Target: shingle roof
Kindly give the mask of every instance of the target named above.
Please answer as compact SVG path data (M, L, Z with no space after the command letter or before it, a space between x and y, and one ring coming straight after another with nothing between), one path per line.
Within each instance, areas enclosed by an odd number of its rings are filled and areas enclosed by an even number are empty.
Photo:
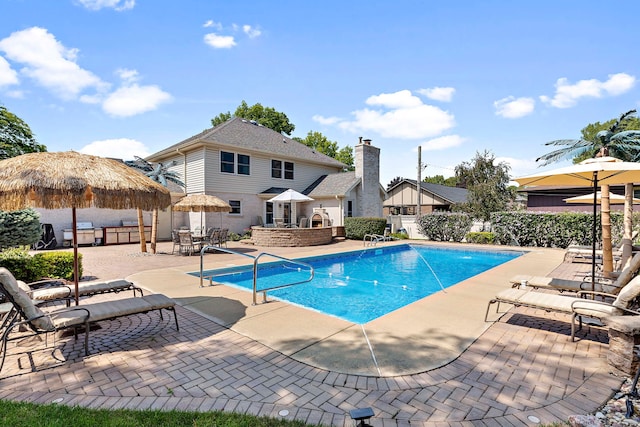
M352 172L346 172L324 175L319 178L302 192L304 194L313 198L332 197L338 195L344 195L360 182L360 178L355 177L355 172L351 171Z
M206 143L208 142L235 148L265 153L272 156L302 160L337 167L347 167L343 163L316 151L307 146L268 128L250 121L235 117L219 125L184 140L148 157L148 159L160 158L169 153L173 154L175 150L191 143L201 142Z
M447 201L453 203L463 203L467 202L468 190L463 188L453 187L443 185L421 182L421 188L438 196ZM405 179L402 181L408 182L415 187L417 180Z

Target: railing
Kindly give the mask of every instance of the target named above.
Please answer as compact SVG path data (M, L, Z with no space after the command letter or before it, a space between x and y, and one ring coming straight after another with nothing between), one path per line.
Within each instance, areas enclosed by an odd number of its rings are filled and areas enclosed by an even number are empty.
M200 287L203 287L203 257L205 252L209 249L211 249L227 253L244 256L253 259L253 285L252 289L253 297L253 305L257 305L257 293L262 291L263 297L263 303L267 301L267 291L288 287L312 281L314 274L314 269L310 264L300 261L290 259L273 254L263 252L256 256L254 256L240 252L217 246L208 245L201 248L200 271ZM310 274L307 279L291 283L284 284L263 289L258 291L257 288L258 263L261 257L267 256L281 260L289 263L307 268ZM211 286L213 276L209 277Z
M376 234L366 234L363 238L363 246L367 246L367 238L369 238L368 243L369 241L369 246L376 246L376 244L380 241L384 241L384 236Z

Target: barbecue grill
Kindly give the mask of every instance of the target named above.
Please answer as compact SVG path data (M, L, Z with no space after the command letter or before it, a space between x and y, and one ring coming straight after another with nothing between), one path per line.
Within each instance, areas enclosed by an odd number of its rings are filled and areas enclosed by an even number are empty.
M103 233L103 228L94 228L92 222L77 222L77 233L78 245L96 245L102 243ZM73 242L73 229L63 229L64 246L70 246Z

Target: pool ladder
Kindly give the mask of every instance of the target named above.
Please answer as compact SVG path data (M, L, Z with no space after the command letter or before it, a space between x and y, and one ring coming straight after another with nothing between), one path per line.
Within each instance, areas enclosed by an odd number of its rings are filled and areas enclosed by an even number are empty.
M378 242L383 241L385 241L385 237L383 235L375 234L366 234L363 238L363 246L376 246Z
M274 254L263 252L256 256L251 255L217 246L207 245L202 248L200 252L200 287L203 287L203 257L205 252L210 249L231 254L244 256L253 259L253 287L252 291L253 295L253 305L257 305L257 295L259 291L263 294L263 303L267 302L267 291L288 287L309 282L314 278L314 269L310 264L300 261L290 259ZM288 263L304 267L308 269L310 274L308 278L304 280L280 285L258 290L257 287L258 263L263 256L267 256L281 260ZM210 284L212 284L212 276L208 276Z

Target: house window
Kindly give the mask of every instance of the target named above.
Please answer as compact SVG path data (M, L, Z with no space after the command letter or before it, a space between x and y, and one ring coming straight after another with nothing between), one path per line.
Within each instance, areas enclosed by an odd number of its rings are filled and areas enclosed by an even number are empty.
M243 175L250 175L250 156L246 155L238 154L237 157L238 165L238 169L237 173Z
M353 201L349 200L347 203L347 217L352 217L353 215Z
M240 175L250 175L250 156L241 154L237 154L230 152L221 151L221 166L220 170L224 173L236 173ZM236 162L237 164L237 172L236 169Z
M293 180L294 178L294 164L291 162L284 162L284 178L289 180Z
M221 172L228 173L234 173L235 171L235 157L234 153L221 151Z
M271 163L271 170L272 168L271 174L272 178L282 178L282 161L278 160L272 160Z
M230 205L232 209L231 208L230 214L236 215L240 215L241 213L241 202L238 200L229 200L229 205Z

